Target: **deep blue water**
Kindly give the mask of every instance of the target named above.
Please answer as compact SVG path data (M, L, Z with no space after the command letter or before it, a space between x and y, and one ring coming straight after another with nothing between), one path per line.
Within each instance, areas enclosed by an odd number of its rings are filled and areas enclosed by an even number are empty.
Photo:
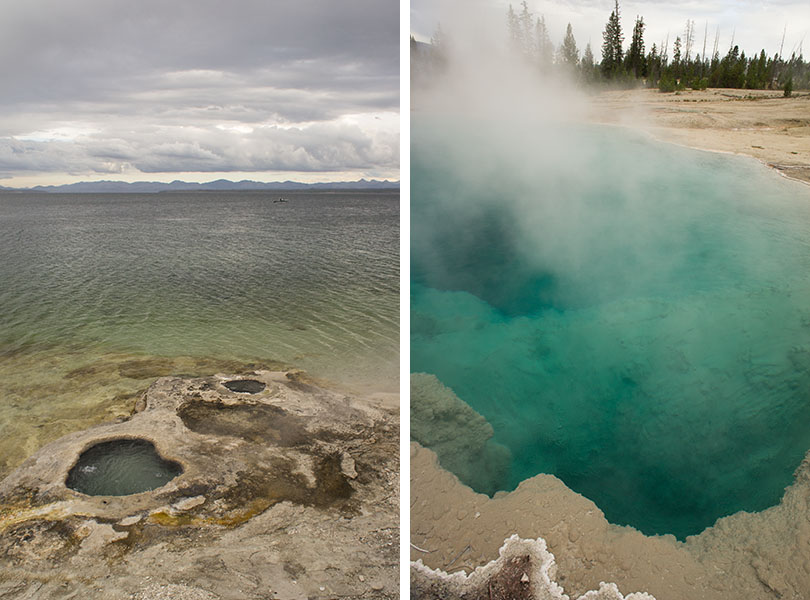
M551 127L534 131L518 124L433 119L424 115L414 120L412 146L411 281L411 371L432 373L493 425L496 441L511 450L510 471L492 474L485 493L513 489L520 481L539 473L551 473L596 503L612 523L633 525L646 533L673 533L682 539L739 510L760 510L777 503L810 444L810 275L810 189L782 179L752 160L687 150L653 142L613 127Z

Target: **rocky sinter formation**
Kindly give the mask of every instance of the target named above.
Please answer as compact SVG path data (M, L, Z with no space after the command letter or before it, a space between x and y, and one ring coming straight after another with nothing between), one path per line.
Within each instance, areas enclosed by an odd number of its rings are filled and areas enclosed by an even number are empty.
M154 598L227 599L394 598L399 596L398 415L381 404L344 397L311 384L300 372L259 371L249 376L266 386L258 393L232 392L222 384L236 377L160 378L138 400L131 418L68 435L42 448L0 483L0 598ZM122 438L151 440L162 457L181 463L184 472L156 490L125 496L88 496L65 487L66 476L83 451L97 443Z
M469 574L460 571L451 575L425 566L420 559L412 563L411 600L431 600L439 598L446 600L569 600L562 587L555 582L556 566L553 555L547 551L544 539L525 540L513 535L503 543L497 559L477 568ZM651 595L641 592L622 595L615 584L601 582L598 589L579 596L576 600L655 600Z
M681 543L672 535L646 536L633 528L610 524L596 505L551 475L541 474L524 481L513 492L500 492L491 497L475 492L439 466L436 454L412 441L410 458L411 480L410 496L412 580L416 586L424 579L425 567L450 573L452 578L461 572L470 573L496 559L502 542L515 534L525 540L543 538L553 556L556 567L555 583L563 588L570 598L613 598L595 595L603 582L613 582L622 593L646 592L659 600L806 600L810 591L810 452L805 458L779 504L758 513L739 512L718 520L715 525ZM430 582L426 591L439 589L441 593L423 598L489 598L465 589L465 594L453 594ZM544 599L557 597L544 592L521 597ZM432 580L442 577L435 572Z

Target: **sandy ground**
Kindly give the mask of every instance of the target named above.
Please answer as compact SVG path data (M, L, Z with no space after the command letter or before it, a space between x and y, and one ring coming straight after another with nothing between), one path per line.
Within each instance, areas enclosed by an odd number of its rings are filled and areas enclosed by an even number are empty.
M779 91L713 89L663 94L655 90L640 89L636 90L604 92L595 97L590 109L590 118L598 122L623 125L644 129L658 139L696 148L752 156L792 178L810 183L810 92L797 92L792 98L785 98Z

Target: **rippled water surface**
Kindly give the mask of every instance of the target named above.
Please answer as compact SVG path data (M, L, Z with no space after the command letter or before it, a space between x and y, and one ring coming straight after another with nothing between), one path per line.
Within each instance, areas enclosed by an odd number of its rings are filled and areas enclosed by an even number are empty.
M760 510L777 503L810 444L810 201L808 187L782 179L755 161L665 146L614 128L552 127L534 131L525 124L465 122L421 116L413 123L411 371L432 373L493 425L495 440L512 455L508 468L478 476L471 484L488 493L509 488L538 473L552 473L595 502L613 523L634 525L647 533L673 533L682 539L739 510Z
M129 413L133 396L157 376L178 373L207 374L281 363L305 369L312 375L351 390L397 391L398 383L399 192L284 192L287 203L273 203L280 193L212 192L156 194L4 194L0 196L0 368L5 390L0 402L0 428L6 470L49 439L71 430Z
M70 471L66 480L66 486L87 495L120 496L141 493L161 487L183 472L181 465L175 461L165 459L159 455L153 443L142 439L121 439L99 443L84 451Z

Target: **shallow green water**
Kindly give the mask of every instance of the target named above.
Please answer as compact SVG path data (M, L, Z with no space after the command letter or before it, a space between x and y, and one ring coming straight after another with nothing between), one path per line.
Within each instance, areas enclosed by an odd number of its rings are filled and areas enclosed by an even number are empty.
M278 193L199 193L92 195L2 194L0 198L0 372L5 387L0 403L0 475L49 440L89 424L128 415L136 394L160 375L207 374L286 365L305 369L310 375L352 392L398 390L399 200L398 192L285 193L288 203L272 203Z
M565 127L528 129L525 124L443 121L422 116L413 123L411 371L432 373L493 424L496 440L512 452L510 472L491 473L483 492L514 488L520 481L538 473L552 473L597 504L611 522L632 525L647 533L671 533L683 538L738 510L760 510L777 503L810 444L810 277L810 190L782 179L753 161L665 146L613 128Z

